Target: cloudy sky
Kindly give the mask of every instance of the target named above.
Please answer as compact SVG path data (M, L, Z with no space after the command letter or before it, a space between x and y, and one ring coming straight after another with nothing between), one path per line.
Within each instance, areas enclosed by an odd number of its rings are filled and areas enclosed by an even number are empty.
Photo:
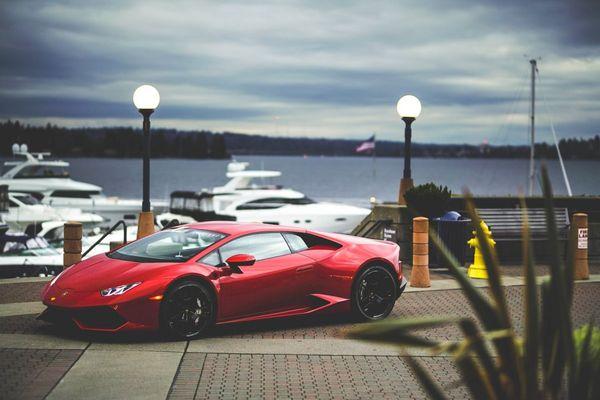
M154 1L2 0L0 7L0 119L19 119L33 124L55 123L68 126L140 126L139 119L130 99L135 88L142 83L154 84L161 92L161 104L153 119L154 126L295 136L364 138L375 131L380 139L401 139L402 123L395 112L395 101L406 92L420 97L424 111L414 127L415 142L477 143L487 139L491 144L524 143L527 139L529 57L541 57L538 107L540 140L551 140L547 125L552 117L560 137L600 135L600 1L509 0L361 1Z

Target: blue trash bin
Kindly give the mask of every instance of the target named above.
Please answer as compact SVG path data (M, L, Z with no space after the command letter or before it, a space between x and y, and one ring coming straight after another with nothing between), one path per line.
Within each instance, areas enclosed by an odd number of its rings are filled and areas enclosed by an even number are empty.
M455 211L449 211L441 217L434 219L434 226L441 240L461 265L465 265L467 261L467 251L468 247L467 242L469 238L470 226L471 220L462 216L461 214ZM432 245L430 249L430 263L433 266L448 268L446 261L438 250L436 246Z

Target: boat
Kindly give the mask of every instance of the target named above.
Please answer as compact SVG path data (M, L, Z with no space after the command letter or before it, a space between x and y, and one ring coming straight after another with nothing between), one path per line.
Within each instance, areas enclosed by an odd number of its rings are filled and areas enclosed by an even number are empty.
M5 278L27 276L38 276L57 275L63 268L63 255L56 249L50 246L45 239L37 236L33 236L23 233L14 233L8 232L8 226L3 224L0 228L0 278Z
M104 218L104 225L110 226L120 220L124 220L129 224L135 224L141 207L140 201L134 200L121 199L104 195L100 186L74 180L69 176L69 163L61 160L54 160L46 159L52 154L45 152L34 153L28 151L27 145L14 144L12 149L14 157L19 159L5 162L5 171L0 178L0 185L7 185L9 191L27 193L37 198L41 203L57 208L79 208L84 212L97 214ZM153 202L154 211L162 211L167 207L167 203Z
M30 194L19 192L8 192L8 205L7 212L2 214L2 218L11 230L19 232L25 231L38 224L48 221L76 221L82 223L84 230L89 230L102 224L104 220L102 217L93 213L86 213L76 208L56 208L42 203L36 198Z
M137 240L137 226L128 226L126 233L122 229L116 229L104 237L104 233L108 230L97 227L84 233L82 240L82 253L87 253L84 259L92 256L110 251L111 243L122 243L125 238L127 243ZM50 246L54 248L62 254L64 249L64 227L65 221L46 221L37 225L35 230L28 230L27 233L39 237L48 242ZM196 222L192 217L169 213L164 213L156 216L155 230L158 231L175 222L177 225ZM86 251L93 246L89 252Z
M260 222L279 225L296 226L304 227L308 229L342 233L350 233L371 210L339 203L314 201L298 191L266 181L282 176L280 171L260 170L248 170L249 163L233 161L228 164L226 176L230 179L224 186L215 187L212 191L214 212L218 214L229 215L242 222Z

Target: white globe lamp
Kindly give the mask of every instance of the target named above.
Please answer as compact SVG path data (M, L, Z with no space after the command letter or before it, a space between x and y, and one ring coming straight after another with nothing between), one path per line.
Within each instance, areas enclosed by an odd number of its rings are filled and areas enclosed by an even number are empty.
M422 109L421 104L418 98L412 95L404 95L398 100L397 105L397 111L401 118L411 118L416 119L420 114Z
M133 95L133 102L138 110L155 110L158 106L160 102L160 96L158 90L154 87L150 85L142 85L136 89Z

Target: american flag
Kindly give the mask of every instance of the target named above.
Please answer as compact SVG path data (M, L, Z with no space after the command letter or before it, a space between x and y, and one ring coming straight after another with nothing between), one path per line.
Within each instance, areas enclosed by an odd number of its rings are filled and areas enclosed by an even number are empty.
M355 150L357 153L373 151L375 150L375 135L373 135L367 140L359 145Z

